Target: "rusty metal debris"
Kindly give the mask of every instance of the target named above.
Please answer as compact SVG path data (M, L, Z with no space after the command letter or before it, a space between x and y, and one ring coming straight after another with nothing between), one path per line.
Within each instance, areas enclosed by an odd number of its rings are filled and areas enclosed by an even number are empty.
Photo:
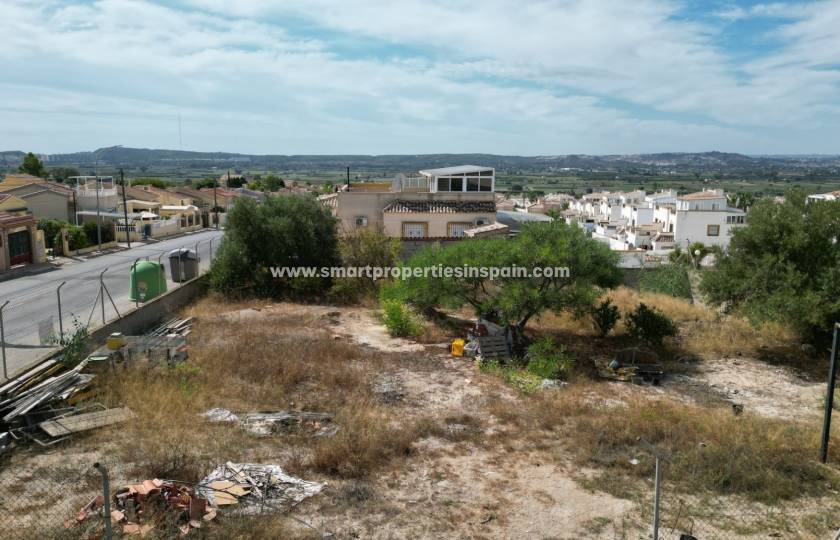
M254 514L291 508L307 498L317 494L324 488L324 484L304 480L287 474L278 465L246 464L228 462L213 470L209 475L202 480L196 490L198 495L207 499L211 506L222 507L236 505L235 513Z
M204 412L202 415L215 422L236 422L251 434L259 437L293 432L302 433L314 436L329 436L334 435L340 427L332 423L333 415L325 413L291 411L235 413L223 408L214 408Z

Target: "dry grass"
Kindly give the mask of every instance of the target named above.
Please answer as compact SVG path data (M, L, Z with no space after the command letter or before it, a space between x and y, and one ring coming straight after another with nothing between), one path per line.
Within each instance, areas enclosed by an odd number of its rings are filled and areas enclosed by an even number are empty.
M121 458L134 464L137 476L196 480L219 461L270 460L299 473L314 472L341 477L361 477L395 457L408 454L412 443L424 432L411 424L391 425L384 411L375 404L370 382L383 369L381 356L336 339L312 325L291 316L269 315L239 320L218 318L217 314L231 309L213 298L204 300L192 311L200 317L191 339L190 361L179 367L134 368L128 373L120 373L107 383L109 402L128 405L137 415L116 434L102 432L103 439L114 443ZM299 410L334 413L340 429L337 435L316 440L293 436L254 439L235 424L212 424L199 415L213 406L238 411Z
M706 492L718 495L741 495L757 501L772 503L803 496L824 495L840 488L840 478L835 467L825 467L816 462L819 432L818 425L777 420L750 414L735 416L729 409L693 406L668 400L654 401L637 397L625 402L617 401L602 385L580 382L559 393L534 395L520 404L498 400L490 410L501 421L517 428L522 438L530 437L534 446L542 446L545 441L560 438L579 464L599 471L597 485L612 492L626 481L649 479L653 473L653 460L645 441L665 452L669 457L669 481L676 483L683 492ZM631 458L639 460L638 465L630 465Z
M606 294L619 309L623 316L635 309L640 302L662 311L680 327L680 334L677 345L679 352L700 356L712 355L717 356L757 356L765 349L776 349L794 353L799 342L798 334L781 324L771 323L755 326L738 316L722 314L711 308L667 295L642 292L626 287L620 287ZM538 331L553 332L578 336L595 336L596 334L588 317L577 319L568 314L545 313L531 326ZM619 337L624 335L625 329L623 319L615 327L614 334Z

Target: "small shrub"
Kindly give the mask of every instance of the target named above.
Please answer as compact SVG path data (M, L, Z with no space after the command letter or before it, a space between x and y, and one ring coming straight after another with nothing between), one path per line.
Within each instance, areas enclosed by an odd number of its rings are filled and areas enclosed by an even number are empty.
M62 228L66 228L71 225L65 220L53 219L40 219L37 226L39 230L44 231L44 238L47 248L54 248L56 244L56 239L60 245L61 240L58 236Z
M535 342L528 347L527 352L528 362L527 367L527 371L544 379L567 378L571 371L573 365L573 361L562 345L557 346L551 338L545 337Z
M600 336L604 337L613 329L620 318L620 313L618 307L612 304L611 300L607 298L592 309L591 316L593 325L598 332Z
M677 328L673 321L660 311L654 308L649 307L643 303L640 303L635 310L626 316L626 324L628 333L635 338L650 345L658 347L662 345L663 338L677 335Z
M79 226L71 226L67 228L68 242L68 246L70 250L78 250L89 246L88 237L84 229ZM56 239L56 242L60 242L60 239Z
M412 315L402 302L391 300L387 300L382 303L383 315L383 322L392 337L411 337L419 335L423 329L420 326L414 319Z
M645 270L641 275L639 281L639 287L641 291L665 294L678 298L684 298L690 301L693 300L690 280L686 268L679 265L670 265L655 269Z
M88 241L88 245L98 244L99 240L99 236L97 233L97 223L92 221L90 222L84 222L83 229ZM101 231L101 242L106 243L114 240L113 228L104 225L99 227Z

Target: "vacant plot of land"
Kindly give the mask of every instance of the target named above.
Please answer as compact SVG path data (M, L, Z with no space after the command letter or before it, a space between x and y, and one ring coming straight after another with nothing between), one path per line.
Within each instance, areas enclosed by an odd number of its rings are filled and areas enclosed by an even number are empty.
M703 538L765 538L772 531L786 538L819 538L836 528L836 469L816 464L820 388L787 368L768 365L751 357L752 341L743 338L741 356L712 355L673 365L679 372L659 388L593 380L585 369L592 357L623 345L621 336L596 343L582 323L546 315L535 328L567 342L577 357L579 371L567 387L525 395L475 368L471 360L451 357L445 345L446 330L427 332L438 342L424 344L389 337L372 309L259 302L227 303L208 297L189 310L199 321L190 338L189 362L175 368L137 366L117 373L101 384L105 403L128 406L136 415L123 425L92 432L46 451L37 447L15 453L0 473L0 489L4 519L29 515L37 522L39 507L61 504L70 518L98 490L95 476L81 474L96 460L109 464L115 486L153 477L194 483L224 461L278 464L291 474L328 484L323 492L286 513L240 518L222 514L214 523L190 534L223 538L320 537L328 532L336 538L645 538L649 533L653 461L643 440L671 455L665 474L664 517L672 530L705 531ZM339 431L325 437L295 429L258 438L235 423L211 423L200 414L215 406L238 412L291 410L331 413ZM713 316L674 304L687 344L715 323ZM47 480L59 490L37 493L38 480ZM756 530L747 516L769 516ZM744 414L733 415L729 401L744 405ZM777 520L772 510L782 503L786 514Z

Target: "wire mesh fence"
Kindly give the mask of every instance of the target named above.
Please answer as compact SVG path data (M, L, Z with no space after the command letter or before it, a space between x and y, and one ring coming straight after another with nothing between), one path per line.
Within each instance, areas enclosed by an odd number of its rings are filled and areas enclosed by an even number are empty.
M190 250L196 252L195 268L198 275L206 274L219 247L220 238L203 232L164 243L143 245L107 255L107 263L99 263L96 256L83 260L69 262L63 268L61 280L49 279L49 272L32 280L36 285L21 280L21 291L0 302L0 317L3 370L0 374L1 380L10 378L56 348L61 338L70 336L80 328L92 329L121 317L142 303L141 294L132 290L130 275L133 267L143 261L160 263L164 270L162 289L171 290L180 286L191 277L189 264L180 265L170 262L170 252L181 250Z
M37 467L25 470L9 468L0 473L0 530L4 538L25 540L53 538L60 539L100 537L104 531L104 523L101 518L89 520L76 519L88 508L92 508L97 497L103 497L102 475L89 462L81 466L55 462L47 455Z

